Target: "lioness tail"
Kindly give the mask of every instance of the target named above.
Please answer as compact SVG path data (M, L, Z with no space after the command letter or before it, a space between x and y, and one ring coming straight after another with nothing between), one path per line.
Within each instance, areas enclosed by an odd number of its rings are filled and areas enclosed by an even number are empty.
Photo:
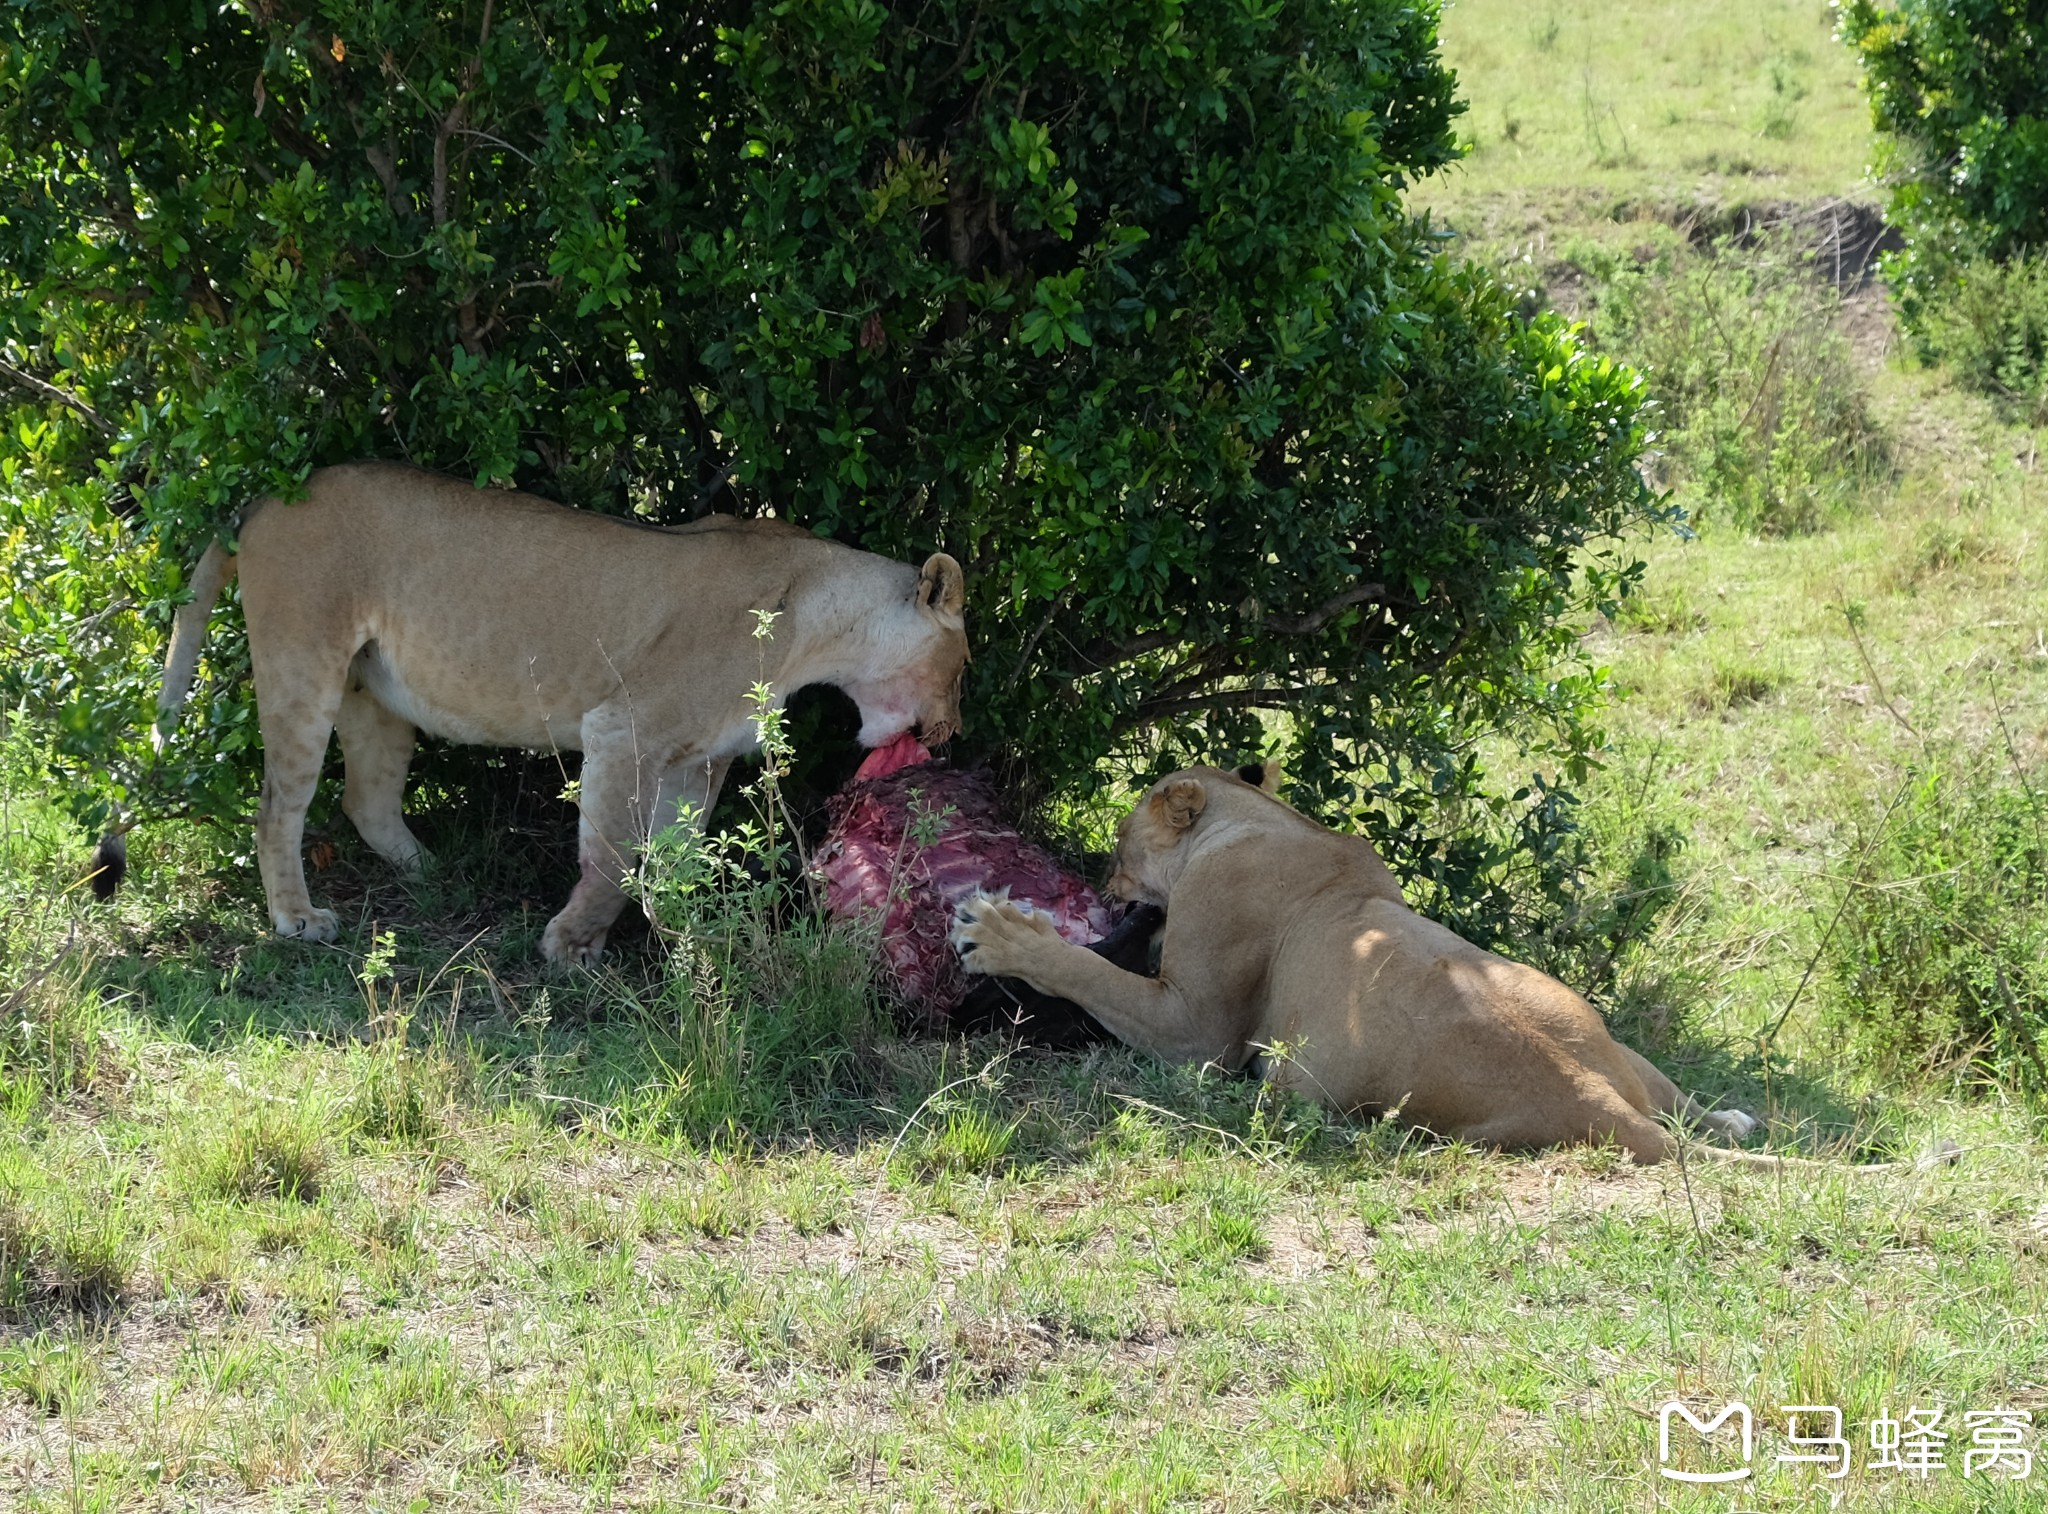
M236 573L236 559L218 539L207 548L192 573L192 598L176 612L172 638L166 655L163 680L152 737L152 747L161 752L173 716L182 706L193 681L213 605Z
M204 553L192 573L192 598L176 612L151 739L152 748L160 753L166 741L166 733L185 700L193 680L212 607L236 573L235 556L216 540ZM103 836L93 856L87 876L93 894L102 901L113 896L127 873L126 828L134 823L132 817Z
M1959 1161L1965 1151L1953 1141L1942 1140L1917 1157L1904 1160L1849 1164L1820 1159L1789 1156L1704 1145L1686 1144L1684 1156L1703 1158L1716 1163L1777 1170L1793 1169L1826 1170L1856 1174L1904 1171L1925 1171ZM1676 1159L1680 1155L1676 1140L1667 1136L1670 1156Z

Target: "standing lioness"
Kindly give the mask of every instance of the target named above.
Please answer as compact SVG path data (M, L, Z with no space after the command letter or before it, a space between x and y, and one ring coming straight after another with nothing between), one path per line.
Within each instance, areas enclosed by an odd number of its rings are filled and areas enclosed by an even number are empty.
M835 684L857 702L867 746L914 729L933 743L959 729L959 681L966 658L961 568L949 555L933 554L920 570L768 522L708 521L666 532L385 463L364 463L315 471L302 503L261 502L244 518L236 556L215 543L200 560L166 660L159 731L187 695L213 600L239 571L266 762L257 849L272 922L282 935L333 940L337 919L309 902L301 860L303 821L333 731L345 757L344 811L374 851L404 869L425 855L401 816L406 771L418 731L466 742L584 752L579 794L581 879L541 942L550 961L595 961L625 897L620 885L642 841L686 806L708 813L731 759L758 744L749 689L764 680L779 701L806 684ZM756 638L757 613L773 612L772 635Z
M1703 1111L1647 1061L1612 1038L1599 1016L1580 996L1549 975L1482 950L1407 908L1391 873L1368 841L1327 830L1231 772L1199 767L1167 777L1151 789L1120 826L1110 892L1167 909L1159 975L1140 977L1060 938L1044 919L987 896L967 903L953 937L969 971L1015 977L1080 1005L1123 1041L1172 1059L1238 1068L1261 1061L1267 1079L1343 1111L1391 1112L1445 1135L1505 1148L1613 1141L1647 1164L1671 1154L1673 1141L1655 1117L1684 1115L1741 1138L1755 1123L1739 1111Z

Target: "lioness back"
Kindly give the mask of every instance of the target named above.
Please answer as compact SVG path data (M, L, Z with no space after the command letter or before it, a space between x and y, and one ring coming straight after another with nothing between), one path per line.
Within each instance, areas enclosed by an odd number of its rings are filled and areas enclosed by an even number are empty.
M761 672L760 649L750 635L755 610L776 611L811 579L852 572L878 596L909 594L916 571L772 522L751 530L706 525L669 531L567 508L515 491L489 491L397 464L363 463L318 470L300 503L265 501L244 522L238 554L243 601L256 654L356 657L355 678L379 703L431 734L469 742L543 749L581 747L580 723L591 708L624 689L654 710L681 695L730 709Z

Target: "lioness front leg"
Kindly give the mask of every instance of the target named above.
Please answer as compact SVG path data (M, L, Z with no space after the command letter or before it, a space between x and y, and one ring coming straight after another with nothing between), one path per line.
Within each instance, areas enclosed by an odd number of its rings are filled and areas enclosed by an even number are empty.
M580 878L566 903L547 925L542 938L542 956L553 964L594 966L601 957L608 930L628 899L623 884L648 833L648 821L657 796L657 772L628 745L591 737L586 730L585 758L578 785Z
M552 963L592 966L600 959L609 928L629 898L624 885L652 831L683 820L701 829L722 786L731 758L680 760L660 765L639 750L632 722L593 712L584 722L585 758L579 785L579 883L560 912L549 922L542 939L543 956Z
M1152 979L1121 969L1097 954L1063 940L1049 920L1006 901L979 894L961 904L951 938L968 972L1021 978L1040 991L1078 1003L1122 1041L1169 1060L1237 1067L1249 1050L1232 1018L1191 1000L1167 975Z

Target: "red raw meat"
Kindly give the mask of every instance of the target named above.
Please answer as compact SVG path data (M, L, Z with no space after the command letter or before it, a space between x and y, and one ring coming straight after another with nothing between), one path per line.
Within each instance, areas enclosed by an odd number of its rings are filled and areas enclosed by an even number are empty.
M850 783L829 803L833 825L813 864L825 884L827 912L841 920L880 914L880 943L889 975L902 998L934 1020L943 1020L959 1005L968 985L949 939L955 907L976 891L1008 892L1011 899L1048 915L1063 938L1082 946L1107 936L1120 912L1041 849L1024 840L1004 816L993 786L984 774L956 770L931 762L929 753L908 734L872 751Z

